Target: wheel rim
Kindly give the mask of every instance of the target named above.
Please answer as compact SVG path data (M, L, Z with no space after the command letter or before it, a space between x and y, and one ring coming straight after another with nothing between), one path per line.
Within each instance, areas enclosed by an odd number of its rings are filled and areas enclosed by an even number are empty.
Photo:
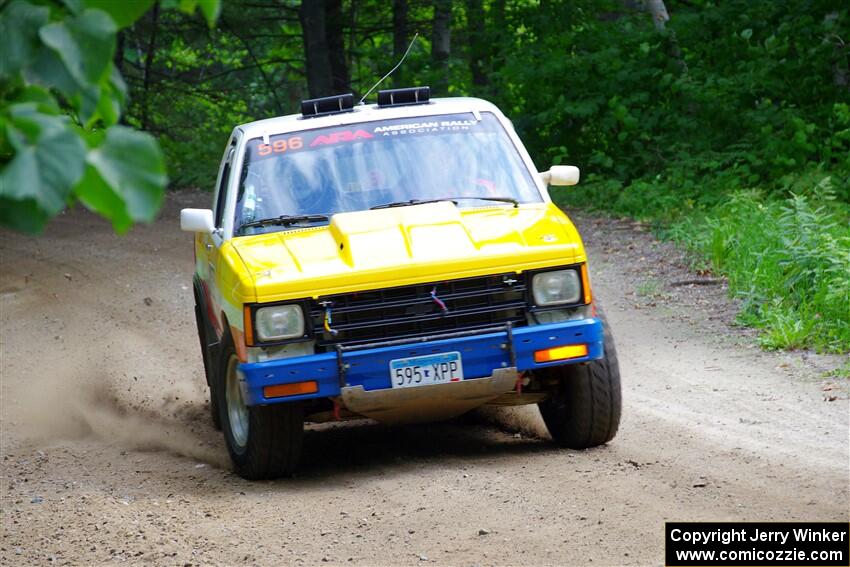
M227 412L230 430L234 441L240 448L246 446L249 432L249 422L248 409L244 402L237 371L238 360L234 354L228 359L226 378L226 398Z

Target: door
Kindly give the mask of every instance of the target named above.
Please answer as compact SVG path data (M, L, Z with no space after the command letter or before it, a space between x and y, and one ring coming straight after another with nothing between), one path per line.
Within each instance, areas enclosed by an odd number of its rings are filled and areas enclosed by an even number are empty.
M235 152L235 140L231 140L225 153L220 169L218 182L214 198L214 220L215 230L210 234L201 235L198 253L198 268L206 304L208 320L214 328L219 340L223 331L222 321L220 317L222 297L218 277L220 254L220 248L223 242L223 225L228 193L228 189Z

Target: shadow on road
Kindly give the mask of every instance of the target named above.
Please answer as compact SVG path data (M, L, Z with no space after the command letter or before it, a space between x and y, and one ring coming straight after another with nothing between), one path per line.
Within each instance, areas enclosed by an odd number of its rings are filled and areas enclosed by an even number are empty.
M305 436L305 452L297 482L324 481L335 478L348 479L353 475L381 473L388 474L405 471L410 467L444 466L445 461L451 461L455 467L458 461L497 461L502 457L545 452L555 450L550 442L534 438L518 437L495 428L472 422L467 419L431 424L390 426L368 422L361 422L329 426L308 430Z

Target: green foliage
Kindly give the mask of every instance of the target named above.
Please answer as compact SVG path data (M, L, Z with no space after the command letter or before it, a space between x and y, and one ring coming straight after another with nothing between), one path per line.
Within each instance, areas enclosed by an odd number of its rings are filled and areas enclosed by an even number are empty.
M545 164L570 160L590 172L627 183L637 179L665 182L670 166L678 167L669 180L677 190L700 193L704 178L733 169L736 178L748 186L767 185L814 162L848 171L848 88L834 83L835 66L847 65L846 41L850 27L850 11L844 2L831 1L758 2L735 0L694 6L668 2L672 15L668 34L658 34L646 13L624 11L620 2L548 3L545 8L518 11L515 24L524 28L497 75L499 103L515 112L517 128L523 133L533 154ZM562 33L547 33L551 21L570 22Z
M850 359L848 357L842 365L830 371L825 372L823 375L824 378L834 378L839 379L850 380Z
M69 118L40 112L33 103L21 103L8 107L4 127L6 138L15 152L15 157L0 174L0 184L4 218L17 219L15 228L33 231L49 216L54 215L63 209L71 189L82 176L86 151L86 145L71 128ZM33 215L23 216L14 210L18 202L29 202L24 210Z
M619 213L657 221L660 234L675 241L692 252L698 261L707 260L711 269L727 277L732 295L743 299L739 320L743 324L763 329L760 341L767 348L811 348L834 352L850 352L850 204L837 198L833 178L818 169L798 176L787 176L783 182L794 191L784 198L769 197L759 190L737 190L710 204L695 205L671 200L669 188L663 185L637 184L627 187L621 194L643 195L645 207L638 198L614 200L613 210ZM593 182L567 197L568 206L589 206L611 210L606 199L615 198L619 188L611 188L612 183Z
M205 22L179 11L163 12L157 18L147 17L123 32L122 70L130 90L127 124L155 133L164 151L169 177L173 187L202 187L209 190L214 183L222 150L234 126L251 120L293 112L304 91L303 75L290 70L293 64L303 65L300 40L289 46L267 38L282 32L299 38L300 29L286 24L282 31L275 4L268 4L274 9L251 9L231 3L224 5L216 28L210 30ZM250 39L255 34L261 34L265 39Z
M531 10L517 15L528 29L542 32L524 34L499 75L504 103L523 115L515 121L539 162L582 164L586 180L580 188L552 192L570 206L593 207L654 222L660 233L693 250L697 259L729 278L731 292L744 300L740 322L763 329L762 344L772 348L811 348L850 352L850 92L835 73L848 65L846 40L850 33L850 11L845 3L829 1L752 2L740 0L716 4L701 2L694 6L668 2L672 15L667 34L657 34L644 13L623 12L618 3L550 5L549 12ZM568 32L555 36L542 33L545 20L571 21ZM528 66L528 56L545 63ZM597 18L600 10L609 12L609 19Z
M154 5L155 0L135 0L120 2L113 0L85 0L84 5L107 13L119 28L129 27ZM81 6L81 2L77 1L71 3L76 5L77 11Z
M116 126L108 130L102 145L90 152L87 162L91 166L91 173L98 178L95 183L95 187L113 187L113 193L107 194L100 191L89 191L83 202L121 226L125 225L128 219L135 221L152 221L159 209L162 197L162 188L166 179L159 149L149 136L126 127ZM109 205L116 195L124 208Z
M761 195L752 191L735 193L728 202L717 207L697 223L679 225L677 235L690 248L709 257L713 265L729 279L731 291L745 300L739 317L743 323L766 329L761 339L765 346L773 348L799 348L812 346L831 351L847 351L850 347L850 217L850 206L836 203L828 178L809 195L792 195L786 199L765 201Z
M126 86L113 64L117 30L139 18L154 1L116 2L101 0L68 0L63 3L14 0L0 7L0 148L0 225L31 233L39 233L51 217L76 200L111 220L116 231L126 231L133 221L151 221L158 210L167 180L162 153L153 137L117 124L126 98ZM218 0L183 0L180 7L191 11L198 5L211 22L218 13Z

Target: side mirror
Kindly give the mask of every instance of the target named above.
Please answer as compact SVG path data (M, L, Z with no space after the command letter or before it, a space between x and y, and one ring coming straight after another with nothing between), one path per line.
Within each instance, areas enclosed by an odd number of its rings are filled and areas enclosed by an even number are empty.
M547 185L556 186L570 186L578 184L580 177L580 171L578 167L574 166L555 165L551 167L549 171L539 173L540 177Z
M186 208L181 211L180 222L181 230L194 233L212 233L215 229L214 225L213 212L209 209L200 209Z

